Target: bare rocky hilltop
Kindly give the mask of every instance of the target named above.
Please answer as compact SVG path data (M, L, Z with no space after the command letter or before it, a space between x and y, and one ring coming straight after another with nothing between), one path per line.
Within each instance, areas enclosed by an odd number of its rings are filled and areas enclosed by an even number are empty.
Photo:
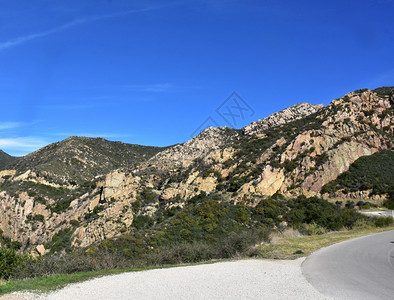
M0 152L0 231L3 240L13 241L20 244L22 250L37 251L41 254L51 251L61 251L70 247L79 248L119 236L132 230L136 219L149 218L163 210L163 218L169 215L169 210L182 208L186 201L202 193L216 193L228 201L246 201L251 205L277 194L286 198L300 195L347 199L383 201L387 196L384 190L376 194L373 185L353 191L337 185L335 191L324 188L346 172L358 159L387 151L392 154L394 124L392 88L381 88L373 91L365 89L349 93L326 106L303 103L295 105L249 125L242 129L222 128L209 128L186 143L165 148L147 147L80 137L72 137L64 141L50 145L22 158L14 158Z

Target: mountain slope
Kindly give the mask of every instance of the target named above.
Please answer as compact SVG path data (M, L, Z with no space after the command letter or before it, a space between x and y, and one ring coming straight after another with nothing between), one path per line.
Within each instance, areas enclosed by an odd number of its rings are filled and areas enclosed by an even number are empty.
M377 195L394 194L394 150L384 150L371 155L362 157L355 161L349 168L349 170L341 174L338 178L323 186L322 193L329 193L333 196L335 196L336 192L341 191L344 195L348 194L367 191L371 194Z
M225 203L243 203L255 207L255 205L269 206L271 196L281 194L290 199L300 195L320 195L321 188L347 170L351 164L359 158L393 147L393 109L388 98L378 96L373 90L354 91L334 101L326 107L321 107L299 119L293 119L283 122L279 114L276 119L271 117L270 126L262 130L259 126L250 131L221 128L209 128L187 143L163 151L130 172L114 172L108 175L103 184L103 193L119 202L131 203L136 227L151 226L157 220L166 220L165 216L172 216L176 210L183 212L190 202L207 194L218 198ZM106 236L109 232L102 221L96 220L78 229L78 237L82 239L81 245L89 245L92 241L91 234ZM168 220L168 225L162 225L166 228L172 228L174 221ZM185 217L184 221L188 224L193 221Z
M302 118L283 118L284 113L279 113L245 127L243 131L229 130L225 136L220 129L208 129L188 143L162 152L148 161L153 174L158 167L163 172L163 166L172 166L166 170L173 174L164 181L157 180L156 185L164 198L174 197L178 194L191 197L200 191L212 192L218 189L225 192L235 192L248 196L253 195L270 196L278 192L288 196L301 194L314 195L319 193L323 185L329 182L345 171L357 159L365 155L370 155L381 150L393 148L393 111L388 98L382 98L369 89L350 93L339 99L335 100L327 107L302 105L311 108ZM174 156L178 163L176 169L172 163ZM163 186L171 186L163 190ZM191 149L191 144L197 146Z
M17 161L19 159L16 157L14 157L6 153L1 150L0 151L0 170L1 170L5 169L8 165L13 163Z
M60 184L75 183L94 180L95 176L104 175L113 170L124 167L124 168L131 167L147 160L159 152L164 148L135 145L109 141L102 138L71 137L60 142L49 145L41 149L24 157L8 166L8 168L17 170L19 174L30 170L40 175L44 175L52 181Z
M171 221L175 213L181 211L191 203L218 199L232 219L223 218L230 229L238 217L232 214L232 205L238 203L269 212L272 196L290 199L301 195L320 196L322 187L336 179L360 158L380 152L393 149L394 115L390 87L376 91L366 90L356 91L334 100L326 107L304 104L299 104L254 123L241 130L226 128L209 128L188 142L165 149L139 146L110 142L101 139L73 138L51 145L29 155L12 165L14 169L0 177L0 228L7 237L21 242L26 249L42 244L54 251L83 247L122 235L159 222L164 222L156 228L177 228L176 234L191 234L180 230L179 224L192 222L185 212L181 220ZM199 207L194 207L190 215L210 214L211 206L207 203L206 211L201 211ZM206 230L216 230L212 224L206 224Z

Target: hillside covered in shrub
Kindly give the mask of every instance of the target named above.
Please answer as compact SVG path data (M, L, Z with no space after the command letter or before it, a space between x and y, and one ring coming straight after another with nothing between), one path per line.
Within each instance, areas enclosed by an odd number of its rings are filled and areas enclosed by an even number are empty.
M271 232L292 228L304 234L317 233L354 227L359 225L380 226L390 223L390 219L370 219L358 213L358 209L371 207L369 196L375 194L387 199L385 206L392 207L392 183L394 115L391 88L382 88L374 91L366 89L351 92L325 106L305 103L297 104L240 129L224 128L208 128L188 142L165 148L148 147L81 137L74 137L52 144L9 164L0 171L0 228L2 235L0 242L4 247L23 256L12 276L20 278L41 274L133 265L155 265L248 255L253 255L253 246L267 240ZM340 201L333 203L321 199L341 190L351 194L354 190L356 196L344 204ZM7 252L5 257L12 257L13 253Z
M54 253L65 252L60 256L50 254L36 258L26 255L19 255L11 245L0 250L0 265L4 267L0 273L0 278L27 278L52 274L77 272L112 268L189 263L216 259L258 255L254 246L269 242L271 232L289 228L293 228L306 235L317 234L334 230L350 229L360 224L364 226L383 227L392 223L392 218L369 218L359 213L353 208L340 206L316 197L307 198L303 196L285 201L281 195L259 201L253 205L247 200L236 203L224 199L218 194L210 194L202 193L188 200L183 208L179 207L168 208L159 211L151 217L145 216L137 219L131 232L112 239L107 239L96 245L92 245L84 249L76 249L71 246L71 238L72 230L63 231L54 236L50 246Z
M385 150L369 156L365 156L360 158L350 165L349 170L343 173L335 180L325 185L322 189L322 193L332 193L339 190L343 190L344 193L354 192L362 190L371 190L371 193L379 195L394 193L394 151L390 150Z

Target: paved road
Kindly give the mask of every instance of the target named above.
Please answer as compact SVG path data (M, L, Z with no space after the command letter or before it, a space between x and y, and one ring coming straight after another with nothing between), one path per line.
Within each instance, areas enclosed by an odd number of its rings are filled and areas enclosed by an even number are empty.
M394 210L389 210L391 211L381 211L365 212L360 212L363 214L369 216L389 216L394 217Z
M389 231L347 241L319 250L306 259L302 265L303 274L314 287L323 294L334 299L394 299L394 231Z

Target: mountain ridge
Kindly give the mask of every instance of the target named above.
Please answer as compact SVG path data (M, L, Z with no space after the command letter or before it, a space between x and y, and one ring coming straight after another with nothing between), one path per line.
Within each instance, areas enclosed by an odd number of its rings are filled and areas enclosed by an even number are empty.
M26 250L39 245L56 252L62 249L54 244L59 235L63 236L67 249L85 247L136 230L141 222L159 222L164 215L171 216L173 210L181 210L190 201L203 195L212 195L227 203L245 202L252 207L273 197L293 198L301 195L326 197L321 189L347 170L359 158L383 151L393 151L394 118L392 102L391 89L385 88L377 91L361 90L349 93L325 106L302 103L298 104L253 123L240 130L224 127L207 129L186 143L164 148L156 148L112 142L107 143L104 139L79 138L73 137L40 149L14 164L13 169L0 171L0 228L5 236L20 241ZM378 203L384 201L386 194L374 198ZM368 196L372 192L366 191L361 197Z
M20 158L12 156L5 152L1 150L0 151L0 170L3 169L4 169L9 165L13 163L19 159Z
M6 167L14 169L20 174L29 170L43 173L47 176L56 176L59 182L67 183L67 181L80 182L90 180L96 176L104 175L110 171L123 167L130 167L131 165L140 163L166 148L146 146L109 141L103 138L93 138L77 136L72 136L64 140L50 144L11 163Z

